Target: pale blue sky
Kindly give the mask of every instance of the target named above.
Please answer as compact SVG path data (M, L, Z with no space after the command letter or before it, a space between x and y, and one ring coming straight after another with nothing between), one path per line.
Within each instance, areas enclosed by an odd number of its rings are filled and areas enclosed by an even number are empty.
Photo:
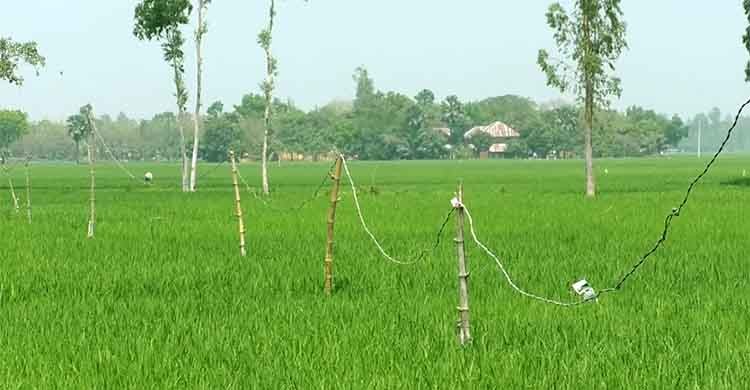
M399 91L413 96L421 88L430 88L440 97L455 93L465 101L506 94L518 94L542 101L560 96L547 86L535 62L538 48L552 48L551 33L545 23L544 13L550 0L313 0L306 4L299 0L281 0L274 50L280 61L279 96L308 109L336 98L351 98L354 88L351 76L356 66L364 65L369 69L379 89ZM30 112L33 118L62 119L86 102L93 102L98 113L116 114L121 111L139 118L174 109L172 84L158 44L138 42L132 35L132 13L137 0L27 0L7 3L0 14L0 35L20 40L37 40L48 59L48 68L37 78L29 70L23 89L0 84L0 107L15 107ZM740 42L746 23L739 0L692 1L678 0L623 0L623 7L629 30L630 49L622 56L617 73L623 78L624 94L615 107L639 104L666 113L691 114L717 106L728 114L750 95L750 87L744 83L743 68L748 56ZM215 0L208 12L210 27L205 46L205 102L221 100L228 106L237 103L243 94L256 89L263 76L263 57L255 38L265 21L267 0ZM193 65L193 46L190 41L188 62ZM188 67L192 95L193 67Z

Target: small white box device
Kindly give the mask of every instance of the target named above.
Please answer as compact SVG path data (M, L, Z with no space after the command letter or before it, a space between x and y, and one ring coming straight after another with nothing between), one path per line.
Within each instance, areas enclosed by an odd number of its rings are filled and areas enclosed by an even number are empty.
M594 289L589 284L585 279L579 281L574 283L572 287L576 294L583 297L584 301L595 300L597 295Z

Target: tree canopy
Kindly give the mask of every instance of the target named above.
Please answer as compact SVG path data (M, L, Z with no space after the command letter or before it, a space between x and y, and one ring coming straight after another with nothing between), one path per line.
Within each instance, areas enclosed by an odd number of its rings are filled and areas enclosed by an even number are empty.
M45 65L46 60L39 52L38 47L36 42L15 42L10 38L0 37L0 79L19 86L23 85L24 80L23 76L19 74L19 66L24 63L34 67L37 71Z
M0 110L0 151L4 151L10 147L15 142L28 132L29 126L26 113L15 110Z

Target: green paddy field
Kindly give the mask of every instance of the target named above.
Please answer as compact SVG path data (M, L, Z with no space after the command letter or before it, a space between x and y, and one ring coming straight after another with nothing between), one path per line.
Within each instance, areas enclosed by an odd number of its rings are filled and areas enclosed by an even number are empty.
M240 258L229 167L200 166L207 174L195 194L181 194L176 164L127 164L137 176L151 170L156 180L150 187L132 180L115 166L104 163L97 171L97 238L87 240L88 174L86 166L37 164L31 167L33 224L13 211L7 180L0 181L0 389L290 389L750 389L750 177L743 179L743 170L750 170L750 157L732 156L722 158L695 191L689 204L675 221L667 243L619 292L606 296L599 302L566 309L526 299L510 289L493 261L467 241L473 345L460 349L455 338L458 294L453 222L436 250L416 265L398 266L382 258L359 224L349 187L343 186L336 224L335 292L329 299L323 293L327 188L299 211L285 212L310 198L329 170L329 163L288 163L270 170L273 193L266 205L242 188L243 203L248 229L248 257ZM667 159L597 160L599 195L595 200L583 199L583 161L518 161L350 162L367 222L386 250L400 259L411 260L430 247L448 211L458 180L462 180L479 237L502 258L518 285L535 293L564 300L574 300L569 284L584 277L597 289L611 286L660 237L664 216L678 205L690 180L701 171L707 160L683 157ZM241 174L253 185L260 184L258 165L244 163ZM23 168L11 172L22 203L26 202Z

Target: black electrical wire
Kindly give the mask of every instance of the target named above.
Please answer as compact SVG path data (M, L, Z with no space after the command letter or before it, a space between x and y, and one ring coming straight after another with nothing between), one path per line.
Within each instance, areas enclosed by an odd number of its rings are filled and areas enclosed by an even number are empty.
M739 109L732 125L728 130L724 139L720 146L703 170L690 184L681 203L668 214L664 221L664 226L660 238L652 248L643 255L639 259L628 272L621 277L614 287L602 290L598 293L598 297L603 294L620 290L627 280L636 273L647 260L651 256L666 242L673 220L681 215L683 209L687 204L694 188L710 170L718 158L724 150L739 122L741 114L750 103L748 99Z

